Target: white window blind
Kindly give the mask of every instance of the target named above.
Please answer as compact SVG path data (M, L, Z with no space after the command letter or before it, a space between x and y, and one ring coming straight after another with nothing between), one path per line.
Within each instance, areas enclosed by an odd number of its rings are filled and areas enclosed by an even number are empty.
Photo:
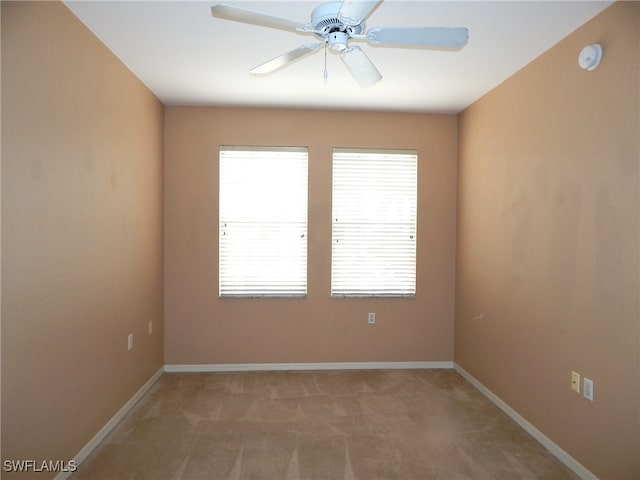
M333 206L331 296L414 296L416 289L416 221L417 199L417 151L360 150L335 148L333 152Z
M306 295L307 269L307 149L292 147L241 147L221 146L220 151L219 220L219 296L224 297L242 297L259 296L274 297Z

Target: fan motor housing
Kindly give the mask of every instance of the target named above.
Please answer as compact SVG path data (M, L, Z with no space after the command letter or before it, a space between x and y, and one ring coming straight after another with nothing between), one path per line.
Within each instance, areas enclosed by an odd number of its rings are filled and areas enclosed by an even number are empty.
M347 26L340 20L338 14L341 8L342 2L329 2L320 5L313 10L311 16L311 23L313 26L313 31L318 35L322 37L327 37L327 35L337 32L341 32L345 33L347 37L352 34L361 34L365 27L364 22L355 26ZM333 47L332 40L329 36L329 44Z

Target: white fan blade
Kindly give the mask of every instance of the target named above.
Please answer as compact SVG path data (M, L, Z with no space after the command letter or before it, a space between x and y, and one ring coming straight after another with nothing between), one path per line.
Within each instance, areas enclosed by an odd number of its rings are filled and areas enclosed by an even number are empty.
M293 50L272 59L250 70L250 73L255 74L267 74L288 65L296 60L317 50L324 43L312 43L303 45Z
M373 85L376 82L382 79L382 76L362 49L356 46L354 47L350 47L342 51L341 56L342 59L352 74L361 86L365 87Z
M214 17L262 26L282 29L290 31L297 31L305 26L298 22L282 18L269 15L259 12L243 8L225 4L218 4L211 7L211 12Z
M374 45L410 47L437 48L458 49L463 47L467 43L468 37L468 28L420 27L417 28L376 28L369 30L366 34L368 42Z
M383 0L344 0L337 17L346 25L353 26L361 24L373 11L381 2Z

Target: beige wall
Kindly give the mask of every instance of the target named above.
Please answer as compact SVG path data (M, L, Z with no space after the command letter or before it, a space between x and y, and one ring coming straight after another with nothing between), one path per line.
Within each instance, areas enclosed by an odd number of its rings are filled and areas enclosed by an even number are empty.
M2 458L70 459L162 364L216 363L394 361L449 361L454 359L454 300L456 361L601 478L628 479L640 477L640 338L638 245L640 20L638 2L614 5L458 116L326 111L168 107L164 109L154 96L76 20L61 3L2 2L2 446ZM217 152L220 144L309 146L309 291L307 299L218 300L217 296ZM330 299L331 147L416 148L419 152L418 293L415 299ZM581 47L597 41L604 45L605 57L599 70L584 73L575 64ZM596 400L592 404L569 390L569 371L576 370L594 380ZM164 219L164 279L166 334L163 357L162 138L165 158ZM456 253L456 197L458 201L457 284L454 290ZM135 333L134 351L126 352L126 334ZM377 326L366 325L368 311L377 312ZM146 335L149 319L155 322L153 336Z
M453 357L454 277L457 137L456 115L434 115L339 112L296 110L189 108L167 107L165 117L165 316L166 325L165 364L184 364L392 361L451 361ZM306 299L218 299L218 152L220 145L280 145L307 146L309 150L309 206L308 295ZM330 299L331 225L331 150L335 147L417 148L419 155L419 186L417 296L411 299ZM367 326L367 312L377 312L377 325Z
M71 459L86 443L163 364L162 301L162 165L163 105L59 2L2 2L2 430L2 459ZM134 349L128 353L125 339L131 331L134 335ZM155 321L155 334L147 336L147 321Z
M640 479L639 412L640 403L639 294L639 95L640 19L638 2L621 2L613 5L462 113L459 126L459 195L455 344L455 361L602 479ZM585 44L601 42L605 55L599 69L588 73L577 67L577 55ZM569 389L572 369L595 381L595 402L589 402Z

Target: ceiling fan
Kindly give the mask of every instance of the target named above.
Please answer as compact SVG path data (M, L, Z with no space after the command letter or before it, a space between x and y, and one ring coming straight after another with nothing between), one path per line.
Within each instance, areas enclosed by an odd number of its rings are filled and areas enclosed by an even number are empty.
M468 40L468 28L421 27L379 28L366 29L365 20L378 7L382 0L345 0L324 3L316 7L311 14L311 22L304 23L273 16L256 11L226 4L218 4L211 7L211 12L214 17L305 34L312 34L320 38L318 42L305 44L255 67L249 71L254 74L267 74L286 66L302 57L315 52L325 46L325 56L327 48L340 55L348 69L362 87L370 86L383 78L364 51L358 46L349 46L349 41L365 41L372 46L442 49L458 50L462 48Z

